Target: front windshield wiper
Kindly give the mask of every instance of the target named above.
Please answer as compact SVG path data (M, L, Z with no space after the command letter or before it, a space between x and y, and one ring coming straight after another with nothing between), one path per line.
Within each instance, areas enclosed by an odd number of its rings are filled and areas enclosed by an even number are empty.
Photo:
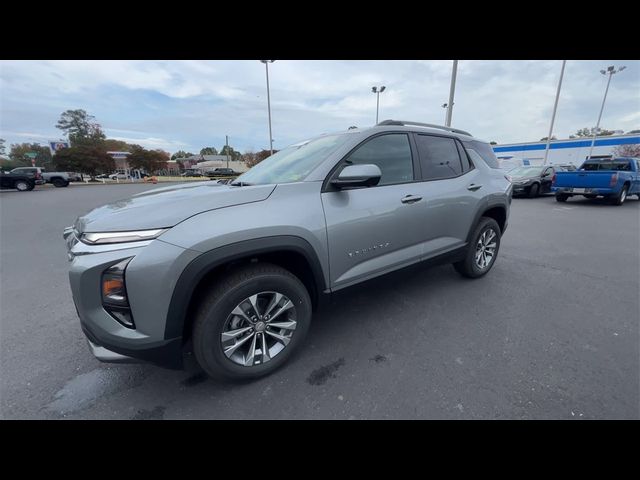
M241 182L233 182L229 184L232 186L241 186L239 187L246 186L250 186L254 185L254 184L246 182L239 181Z

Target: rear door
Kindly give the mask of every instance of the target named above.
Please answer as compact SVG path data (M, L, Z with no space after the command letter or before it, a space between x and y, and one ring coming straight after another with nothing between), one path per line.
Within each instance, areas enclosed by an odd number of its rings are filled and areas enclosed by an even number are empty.
M421 171L421 180L417 191L426 201L426 209L423 219L423 235L425 239L423 258L428 258L464 245L479 202L484 194L480 171L476 168L458 140L452 137L427 134L414 134L420 161Z

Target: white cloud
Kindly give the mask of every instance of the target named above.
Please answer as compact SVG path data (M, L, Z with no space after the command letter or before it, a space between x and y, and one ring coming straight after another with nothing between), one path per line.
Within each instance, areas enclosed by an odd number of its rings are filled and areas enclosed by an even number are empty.
M4 61L0 62L0 135L11 143L27 136L37 139L60 138L55 123L60 113L69 108L83 108L96 117L108 134L153 148L198 150L209 145L220 147L227 133L239 148L262 148L268 143L265 74L265 67L257 61ZM274 135L278 147L322 132L345 129L351 125L366 126L374 123L376 99L370 88L374 85L384 85L388 88L380 97L380 117L443 123L445 112L441 105L448 101L451 61L305 61L279 60L269 66ZM503 143L535 140L547 135L561 61L478 61L460 60L452 124L469 131L478 137ZM565 137L582 127L594 126L607 79L597 72L612 61L568 61L554 132L557 137ZM602 127L628 130L640 127L640 61L626 61L627 69L613 78L602 122Z

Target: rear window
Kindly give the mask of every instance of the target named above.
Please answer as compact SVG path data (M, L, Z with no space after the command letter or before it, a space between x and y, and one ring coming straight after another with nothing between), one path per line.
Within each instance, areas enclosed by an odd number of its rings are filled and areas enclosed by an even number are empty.
M605 162L588 162L583 165L581 169L583 170L590 171L604 170L611 171L631 171L631 166L629 161L621 162L615 162L607 161Z
M496 169L500 169L498 161L492 148L490 144L477 141L469 141L464 143L465 148L473 160L474 154L478 156L491 168Z

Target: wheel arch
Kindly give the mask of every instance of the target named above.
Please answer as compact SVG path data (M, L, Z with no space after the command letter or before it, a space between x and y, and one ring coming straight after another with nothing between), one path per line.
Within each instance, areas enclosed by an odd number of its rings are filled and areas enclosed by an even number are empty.
M467 236L467 244L471 241L471 236L482 217L486 217L493 218L499 224L501 236L504 232L507 224L507 206L501 203L500 204L486 205L478 209L473 222Z
M167 314L165 328L165 339L182 336L184 342L189 337L194 316L200 295L217 277L235 266L252 261L263 261L277 264L290 271L300 279L307 289L315 308L321 295L327 288L321 264L311 244L302 238L294 236L273 236L238 242L211 250L200 255L190 262L178 278L172 296Z

